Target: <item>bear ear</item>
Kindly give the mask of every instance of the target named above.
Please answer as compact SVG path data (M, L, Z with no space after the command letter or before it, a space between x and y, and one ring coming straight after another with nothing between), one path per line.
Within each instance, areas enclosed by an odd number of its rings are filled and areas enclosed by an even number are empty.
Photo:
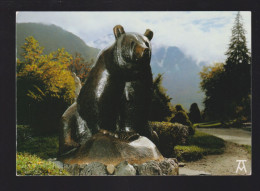
M120 25L116 25L113 29L114 34L116 39L117 39L123 34L125 34L124 28Z
M146 36L151 42L151 40L153 37L153 32L149 29L148 28L144 34L144 36Z

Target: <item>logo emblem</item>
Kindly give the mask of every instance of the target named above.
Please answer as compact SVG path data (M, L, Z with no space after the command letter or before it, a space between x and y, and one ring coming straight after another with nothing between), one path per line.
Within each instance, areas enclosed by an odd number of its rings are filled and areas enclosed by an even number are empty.
M238 165L236 171L237 174L239 170L242 171L244 170L246 174L247 172L246 168L245 163L247 160L236 160L237 163L238 161ZM241 166L242 164L242 168Z

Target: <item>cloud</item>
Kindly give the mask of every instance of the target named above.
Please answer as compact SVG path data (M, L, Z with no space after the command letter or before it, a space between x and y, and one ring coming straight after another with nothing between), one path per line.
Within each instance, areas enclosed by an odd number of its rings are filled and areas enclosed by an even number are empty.
M20 12L17 16L17 22L38 22L54 24L59 26L77 35L84 40L87 44L92 45L102 37L113 33L112 30L115 25L120 24L123 26L126 32L133 32L144 33L147 28L150 28L154 33L154 37L152 41L154 48L161 46L176 46L180 48L189 56L191 56L198 61L205 61L209 63L218 62L223 62L225 59L225 55L231 35L231 29L234 23L234 19L237 12L222 11L200 12L196 11L190 12L174 12L167 11L163 12ZM244 28L247 30L246 36L249 49L251 46L251 12L241 12L243 19ZM106 39L108 44L112 40Z

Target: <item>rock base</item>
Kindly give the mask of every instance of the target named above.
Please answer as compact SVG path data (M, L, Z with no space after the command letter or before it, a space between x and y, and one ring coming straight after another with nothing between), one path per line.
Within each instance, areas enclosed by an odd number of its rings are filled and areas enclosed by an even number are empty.
M179 169L177 160L172 158L164 158L159 151L154 143L144 136L140 136L133 140L129 140L120 139L104 133L97 133L78 148L69 154L61 155L54 163L68 171L71 175L82 176L103 176L107 175L122 176L133 176L138 175L149 176L172 175L179 175Z
M165 160L161 154L154 143L147 138L143 136L141 136L137 139L131 141L127 141L120 139L114 137L107 134L97 133L89 140L74 151L66 155L63 155L58 158L58 160L66 164L75 164L84 165L89 164L94 162L98 162L107 165L112 165L116 166L123 161L127 161L131 164L140 164L144 163L148 161L160 161Z
M174 158L165 158L164 160L160 161L150 161L140 164L130 164L126 161L124 161L115 166L110 164L111 165L106 165L102 163L98 162L94 162L87 164L63 164L62 162L49 159L53 162L60 168L62 168L68 171L71 175L78 176L105 176L109 175L116 176L133 176L137 175L146 176L166 176L166 175L170 176L179 175L179 169L177 160Z

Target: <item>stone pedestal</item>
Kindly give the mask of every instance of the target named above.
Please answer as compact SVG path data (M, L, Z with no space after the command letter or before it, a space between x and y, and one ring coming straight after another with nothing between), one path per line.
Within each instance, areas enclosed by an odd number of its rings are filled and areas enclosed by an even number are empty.
M155 145L150 140L145 137L141 136L137 139L132 141L122 140L106 134L98 133L76 150L57 159L63 163L63 168L68 171L72 175L91 176L100 176L109 175L122 176L145 175L143 176L164 175L179 175L179 169L177 159L168 159L163 157Z
M60 157L59 160L67 164L88 164L92 162L98 162L102 163L106 165L116 165L123 161L127 161L130 164L141 164L145 162L153 160L158 162L164 160L163 156L161 154L155 145L150 140L145 137L141 136L137 139L133 141L122 140L106 134L98 133L89 140L84 144L73 152L66 155Z

